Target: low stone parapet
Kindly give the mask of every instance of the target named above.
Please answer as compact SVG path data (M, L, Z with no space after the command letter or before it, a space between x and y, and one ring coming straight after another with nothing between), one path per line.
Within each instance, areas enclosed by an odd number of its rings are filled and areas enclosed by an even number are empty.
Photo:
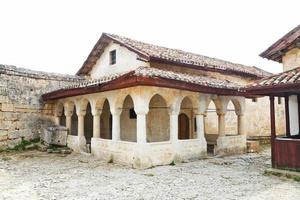
M181 162L198 159L206 157L206 145L202 144L200 140L190 140L180 141L176 144L172 143L169 141L161 142L157 142L142 144L138 144L134 142L120 141L115 141L97 138L92 138L91 147L93 155L98 158L104 160L108 162L112 162L130 166L130 167L142 169L153 167L153 166L166 165L176 162Z
M246 136L244 135L232 135L228 136L218 137L217 142L217 154L222 155L229 155L245 153L247 149L246 142Z

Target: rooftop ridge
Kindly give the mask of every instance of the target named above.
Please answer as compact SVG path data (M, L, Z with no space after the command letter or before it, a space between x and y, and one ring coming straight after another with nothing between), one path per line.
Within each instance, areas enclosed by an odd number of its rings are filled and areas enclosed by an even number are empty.
M266 71L259 68L255 66L249 66L224 60L195 53L178 49L165 47L164 46L156 45L144 42L126 37L114 34L108 33L102 33L105 35L127 45L150 57L159 58L172 61L176 61L183 64L190 64L208 68L224 70L238 71L244 73L258 76L259 77L263 77L271 75L272 73Z

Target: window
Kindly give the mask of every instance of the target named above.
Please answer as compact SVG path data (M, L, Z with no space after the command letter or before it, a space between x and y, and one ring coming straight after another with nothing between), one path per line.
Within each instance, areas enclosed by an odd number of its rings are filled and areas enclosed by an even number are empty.
M252 102L257 102L257 98L252 98Z
M110 51L109 57L110 61L110 65L112 65L116 64L116 50L111 50L113 51Z
M137 117L136 112L135 114L134 108L130 108L129 111L129 118L132 119L136 119Z

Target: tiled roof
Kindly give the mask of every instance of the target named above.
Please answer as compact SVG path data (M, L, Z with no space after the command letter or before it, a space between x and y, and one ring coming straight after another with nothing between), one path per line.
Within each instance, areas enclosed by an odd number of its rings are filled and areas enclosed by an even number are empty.
M51 100L74 96L100 92L136 86L144 85L188 90L198 92L218 94L227 95L240 95L240 89L242 86L226 80L221 80L206 76L199 76L191 74L177 72L164 70L156 68L146 67L140 67L132 71L116 74L111 75L102 77L98 79L86 81L81 81L77 83L42 95L43 100Z
M271 86L278 87L285 85L286 86L292 84L299 84L299 88L300 86L300 67L298 68L284 72L271 76L267 78L262 79L251 84L247 87L249 89L256 88L273 87Z
M205 76L192 75L190 74L185 73L181 73L170 71L153 68L147 67L141 67L136 69L134 74L137 76L150 77L156 77L174 80L190 83L196 84L198 85L205 86L213 88L235 89L237 89L241 87L242 86L227 80L221 80Z
M118 73L101 77L97 79L89 80L85 80L79 81L71 85L66 86L66 87L60 89L67 89L78 88L82 88L92 86L94 86L109 82L118 78L130 72L125 72L123 73Z
M256 67L247 66L226 61L219 59L209 57L176 49L168 48L151 44L146 43L117 35L107 33L103 33L101 37L97 43L89 56L82 67L77 74L81 74L91 69L96 59L100 57L101 53L101 48L106 47L100 41L105 37L117 42L141 55L147 59L145 60L158 59L163 60L169 62L176 63L184 65L192 65L204 70L215 70L227 72L231 72L241 73L245 75L250 75L262 78L271 75L270 73ZM89 68L88 70L85 68Z
M242 86L227 80L221 80L205 76L200 76L184 73L175 72L171 71L163 70L155 68L148 67L144 67L142 66L132 71L124 72L101 77L97 79L80 81L71 85L69 85L60 89L66 89L81 88L100 85L104 83L107 83L127 74L131 74L138 77L150 77L155 78L155 77L167 79L180 81L199 85L213 88L234 89L238 89Z
M274 61L281 62L282 62L282 56L289 50L296 47L300 48L300 25L299 25L296 27L281 38L272 45L266 50L260 54L261 57L269 59Z

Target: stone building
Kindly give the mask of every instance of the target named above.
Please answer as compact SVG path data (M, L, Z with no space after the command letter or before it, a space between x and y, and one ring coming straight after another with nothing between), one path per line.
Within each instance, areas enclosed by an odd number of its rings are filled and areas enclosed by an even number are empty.
M88 151L91 147L91 153L97 157L104 158L139 168L168 164L174 161L181 161L200 158L206 156L208 150L218 154L240 153L245 151L247 136L270 136L269 124L268 99L245 99L241 90L247 84L270 75L269 73L255 67L246 66L179 50L157 46L115 35L103 33L77 74L85 79L47 93L42 96L46 113L58 125L64 125L69 129L68 145L76 151ZM282 119L284 112L280 97L276 106L278 124L277 129L279 134L285 128Z

